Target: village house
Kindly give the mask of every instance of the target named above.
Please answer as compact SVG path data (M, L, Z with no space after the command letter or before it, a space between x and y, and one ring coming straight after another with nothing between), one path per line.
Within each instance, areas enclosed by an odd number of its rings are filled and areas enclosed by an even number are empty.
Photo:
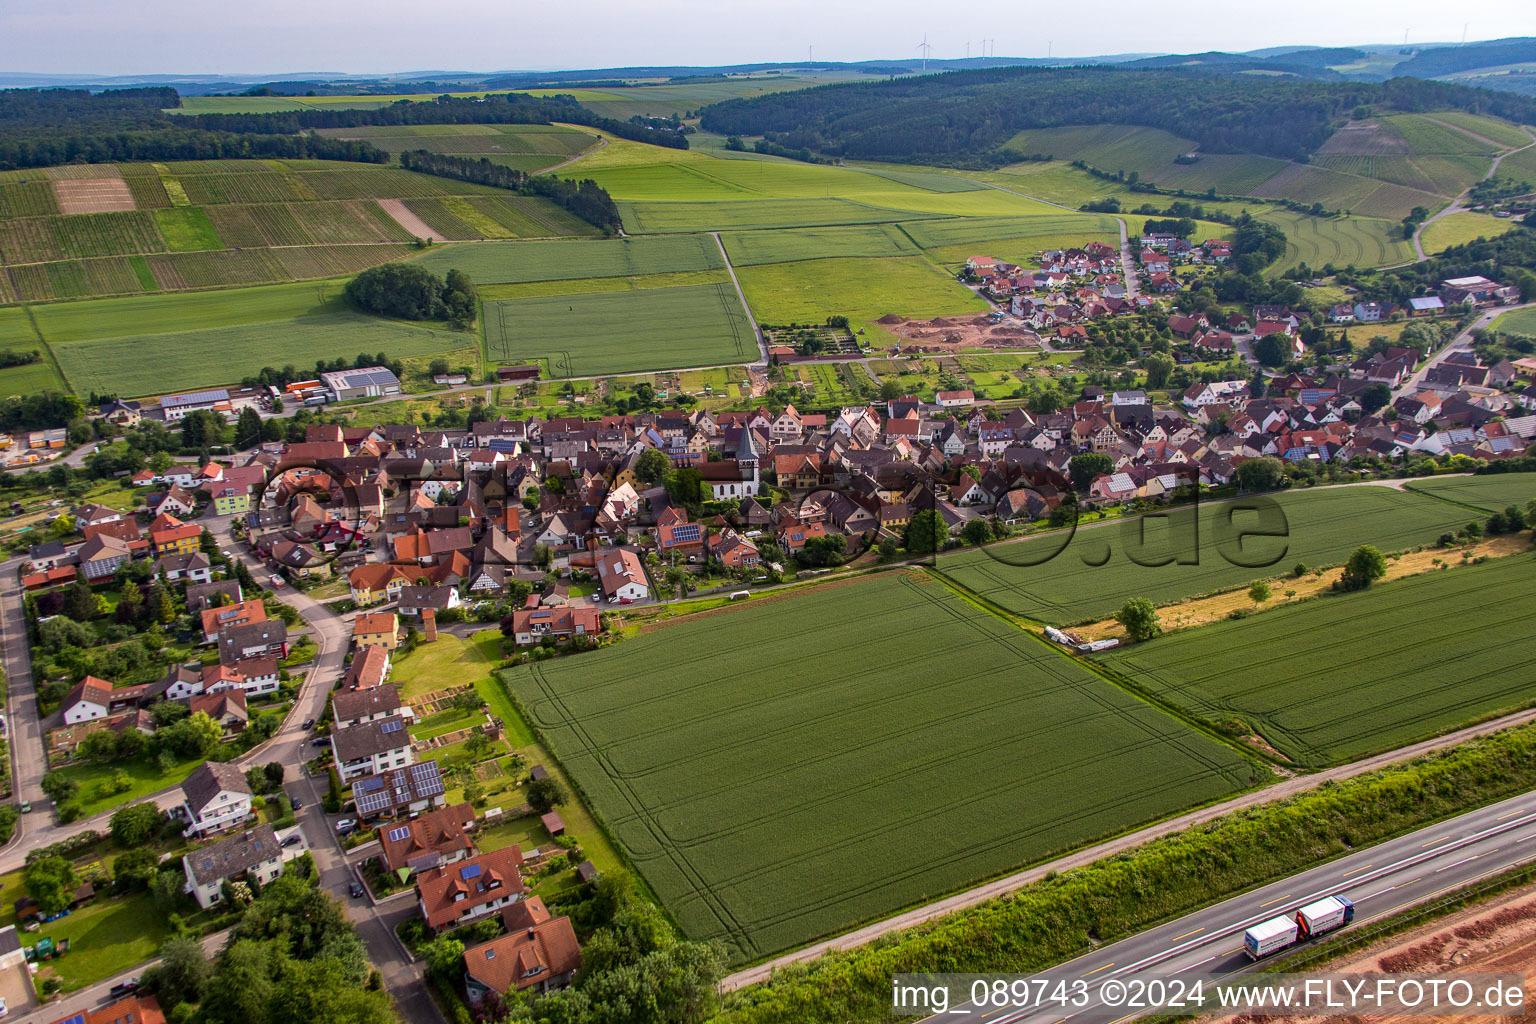
M262 824L208 846L194 850L183 857L184 872L187 880L186 887L204 910L212 908L222 900L223 885L226 881L248 879L258 884L254 888L272 883L282 872L283 850L271 826Z
M436 760L428 760L375 775L365 775L352 782L352 796L359 819L365 822L412 817L446 803L444 782Z
M408 821L379 826L379 834L382 860L393 874L405 870L411 874L456 864L474 855L477 850L467 831L474 826L476 815L473 806L467 802L422 812Z
M361 613L353 621L353 641L359 649L371 646L379 646L389 650L395 650L400 640L399 617L395 612Z
M637 552L631 548L620 547L602 552L597 558L595 567L603 595L610 602L628 603L646 599L651 595L643 564Z
M487 994L525 991L546 992L568 986L581 964L581 951L572 925L568 917L551 918L540 897L531 896L506 908L502 914L507 934L466 949L464 953L466 995L473 1006L481 1003Z
M515 610L513 614L513 635L515 643L525 646L541 642L547 636L561 641L576 635L587 635L596 636L599 631L599 614L596 608L586 605L572 605L553 607L535 605Z
M516 844L473 858L418 873L416 883L419 909L428 928L435 933L463 926L485 917L520 899L526 890L520 874L523 854Z
M252 793L242 770L232 764L206 762L196 768L182 783L183 802L171 811L186 823L185 835L200 837L238 827L250 819L252 812Z
M397 714L336 730L331 735L332 752L343 784L365 775L375 775L413 764L416 760L412 743L403 718Z

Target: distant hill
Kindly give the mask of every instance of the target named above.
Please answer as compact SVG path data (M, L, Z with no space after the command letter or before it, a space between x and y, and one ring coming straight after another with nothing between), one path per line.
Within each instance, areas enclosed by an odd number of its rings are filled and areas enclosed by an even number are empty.
M1074 125L1117 124L1156 128L1195 142L1207 153L1251 153L1288 160L1306 160L1359 107L1404 111L1456 109L1536 124L1536 102L1521 96L1444 83L1399 79L1384 83L1307 81L1288 77L1167 68L1080 67L1061 69L1009 68L833 85L721 102L704 109L701 124L707 130L725 134L766 135L788 146L851 158L978 164L1018 158L999 149L1022 130Z
M1519 37L1423 50L1396 65L1393 70L1394 75L1433 78L1470 70L1536 61L1536 37Z
M1310 79L1337 80L1343 77L1330 67L1331 61L1294 60L1295 53L1281 57L1261 57L1217 51L1209 51L1205 53L1164 55L1123 62L1117 66L1125 68L1204 68L1232 73L1247 71L1288 74Z

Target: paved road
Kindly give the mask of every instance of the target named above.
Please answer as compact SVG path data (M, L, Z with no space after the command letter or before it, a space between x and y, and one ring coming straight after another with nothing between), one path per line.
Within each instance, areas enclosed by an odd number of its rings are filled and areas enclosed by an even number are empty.
M768 365L768 353L766 340L750 308L722 240L718 231L709 232L716 242L723 261L735 289L744 312L752 329L758 353L756 361L747 365L752 368L762 368Z
M138 978L146 969L160 962L158 957L104 980L95 985L74 992L46 1006L18 1019L24 1021L51 1021L65 1019L77 1013L85 1013L97 1009L108 1002L110 989L118 983ZM203 950L210 958L216 955L222 947L227 937L227 931L220 931L205 937L202 941Z
M1446 360L1453 352L1470 350L1472 331L1486 328L1495 320L1506 313L1536 306L1536 301L1516 305L1495 307L1482 313L1451 341L1431 355L1421 366L1394 391L1394 398L1416 393L1431 370Z
M1416 255L1415 262L1423 262L1429 257L1422 245L1422 233L1434 222L1448 215L1470 210L1464 203L1470 189L1455 198L1449 204L1426 219L1417 226L1411 239ZM1536 146L1536 135L1522 127L1532 141L1523 146L1498 153L1493 159L1489 168L1479 181L1487 180L1497 173L1498 167L1504 158ZM1478 140L1498 148L1501 144L1460 127L1432 117L1428 119L1453 131L1469 135Z
M994 1024L1059 1024L1068 1019L1083 1024L1100 1024L1138 1015L1091 999L1101 981L1178 976L1185 979L1230 977L1254 966L1243 952L1243 932L1253 925L1329 895L1341 894L1357 905L1354 927L1536 857L1536 793L1527 793L1359 851L1183 916L1113 944L1103 946L1047 973L1053 979L1084 980L1089 984L1090 1004L1080 1009L1052 1006L1040 1010L955 1009L927 1020L972 1021Z
M844 934L811 945L735 973L722 980L724 990L733 990L765 980L775 969L810 960L832 950L854 948L901 929L909 928L1012 892L1051 873L1070 870L1174 832L1178 832L1231 812L1281 800L1330 782L1350 778L1509 727L1536 721L1536 708L1465 728L1360 761L1311 774L1295 776L1207 807L1170 818L1109 841L1084 848L1052 861L1040 864Z
M23 817L16 835L0 855L0 872L20 867L27 852L86 829L106 830L112 810L62 825L54 823L50 803L41 791L40 780L46 766L41 727L36 712L35 692L14 559L0 565L0 629L3 633L4 657L10 688L12 747L21 798L31 801L35 810ZM332 684L339 675L350 636L350 624L326 606L288 587L279 592L281 599L296 608L313 633L318 650L290 713L273 738L241 756L236 763L244 767L276 760L290 766L304 761L302 746L306 738L300 726L304 718L319 717ZM171 786L140 798L166 809L181 803L180 786ZM226 519L204 521L224 549L235 550ZM266 576L265 568L252 555L240 554L255 575Z
M31 674L30 652L17 568L25 558L17 557L0 564L0 638L9 696L6 733L13 776L13 791L20 801L30 801L34 809L19 820L16 837L52 829L52 811L39 785L46 763L36 705L35 687Z
M1127 299L1136 299L1139 295L1139 277L1134 258L1129 242L1127 225L1125 219L1116 217L1120 233L1120 260L1124 276Z

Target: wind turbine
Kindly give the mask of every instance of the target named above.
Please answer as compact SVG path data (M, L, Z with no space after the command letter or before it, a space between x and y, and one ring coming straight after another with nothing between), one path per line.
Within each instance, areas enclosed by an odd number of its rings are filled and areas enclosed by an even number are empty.
M927 40L925 32L922 42L916 48L922 52L923 70L926 71L926 62L931 51L931 47Z

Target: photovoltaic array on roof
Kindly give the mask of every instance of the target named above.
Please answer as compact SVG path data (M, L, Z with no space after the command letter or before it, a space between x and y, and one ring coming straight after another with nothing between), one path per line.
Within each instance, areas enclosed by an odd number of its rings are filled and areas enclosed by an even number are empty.
M410 834L410 830L408 826L401 826L391 829L388 833L388 839L391 841L399 841L404 839Z
M411 766L410 771L413 785L419 797L434 796L444 792L443 783L436 760L432 760Z
M390 733L400 731L403 727L403 723L397 720L385 721L381 724L381 733Z
M481 873L481 866L478 864L472 864L462 868L460 874L462 879L466 881L478 877Z

